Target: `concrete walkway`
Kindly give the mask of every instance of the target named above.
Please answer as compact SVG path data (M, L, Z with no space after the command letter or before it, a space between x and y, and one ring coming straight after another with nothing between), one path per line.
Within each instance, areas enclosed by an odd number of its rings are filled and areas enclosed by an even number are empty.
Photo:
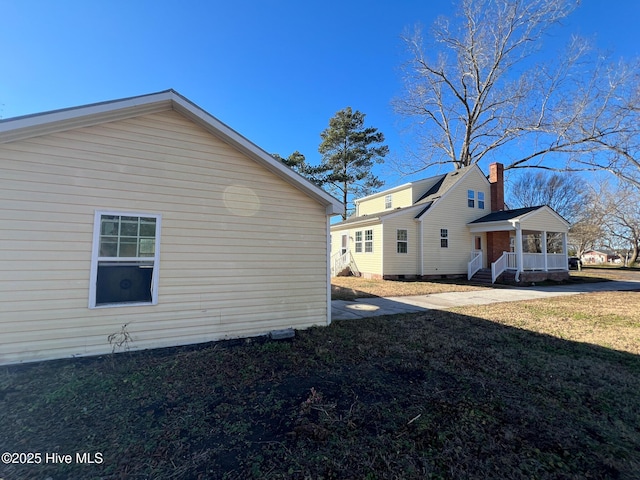
M337 300L332 301L332 320L346 320L404 313L418 312L436 309L446 309L459 306L478 305L562 296L604 291L640 291L640 281L610 281L604 282L551 286L527 287L488 288L474 291L444 293L414 296L361 298L353 301Z

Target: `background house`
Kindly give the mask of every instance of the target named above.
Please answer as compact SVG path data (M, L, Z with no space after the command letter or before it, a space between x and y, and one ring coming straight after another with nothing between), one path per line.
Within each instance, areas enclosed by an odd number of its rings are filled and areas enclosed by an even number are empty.
M255 145L171 89L160 93L0 121L0 328L2 332L0 364L106 353L112 349L107 337L127 329L132 349L168 346L267 333L272 330L324 325L331 321L327 234L330 216L343 212L342 204L278 162Z
M623 262L622 258L616 252L610 251L602 251L591 250L584 252L581 258L582 262L588 264L597 264L614 263L618 264Z
M548 206L539 206L526 209L505 210L503 165L496 163L491 165L488 179L477 164L445 174L399 186L356 200L356 214L342 222L331 226L332 242L332 270L335 275L349 267L352 272L366 277L396 279L486 275L489 281L494 281L507 270L515 281L539 281L546 278L562 279L568 277L567 250L568 223Z

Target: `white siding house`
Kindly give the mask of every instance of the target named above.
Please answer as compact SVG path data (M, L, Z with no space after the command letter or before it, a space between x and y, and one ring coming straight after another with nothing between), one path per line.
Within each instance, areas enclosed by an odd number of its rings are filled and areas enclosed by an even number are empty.
M347 266L355 274L373 278L402 279L466 276L470 279L479 272L493 281L506 271L511 271L516 281L537 281L547 278L561 279L568 276L566 248L568 223L546 205L516 210L505 210L504 200L503 167L498 163L490 165L489 180L476 164L448 173L399 186L356 200L356 213L345 221L332 225L332 268L334 275L346 271ZM370 238L371 248L367 248L366 239Z
M342 213L342 204L278 162L273 157L171 89L165 92L0 121L0 364L109 353L113 349L107 338L125 328L131 337L130 348L139 349L186 344L268 333L273 330L324 325L330 323L329 247L327 242L330 216Z

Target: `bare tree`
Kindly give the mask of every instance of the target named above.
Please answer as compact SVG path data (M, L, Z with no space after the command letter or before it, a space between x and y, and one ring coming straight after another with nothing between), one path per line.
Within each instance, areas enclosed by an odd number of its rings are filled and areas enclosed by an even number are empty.
M594 148L574 156L572 166L577 169L605 170L613 174L619 179L640 189L640 59L632 62L619 62L614 66L600 69L598 76L598 85L593 87L589 95L600 95L607 106L606 110L592 112L577 119L573 126L577 135L592 134Z
M599 198L602 210L602 219L605 230L615 242L630 250L629 265L633 265L637 261L640 250L640 208L640 189L622 181L619 188L613 189L607 183L600 189Z
M508 203L512 207L526 207L542 205L548 205L570 222L576 221L585 204L587 194L580 177L575 174L539 171L524 171L510 186Z
M575 252L576 256L581 257L587 250L591 250L606 243L606 233L603 224L603 219L605 215L599 192L593 186L589 186L581 196L582 205L576 210L575 215L572 219L572 224L569 231L569 245Z
M555 62L537 62L535 54L547 32L573 11L578 0L461 0L458 19L440 19L432 30L434 43L427 48L419 31L403 36L411 58L405 67L406 95L395 102L397 112L414 121L423 145L419 161L408 167L413 173L436 165L453 164L455 168L461 168L499 154L507 169L529 167L552 168L542 162L551 154L575 154L594 151L597 142L614 133L615 125L604 128L605 122L599 120L608 117L617 84L601 91L605 84L599 81L593 65L585 63L589 49L584 42L574 38L563 56L555 56ZM579 118L581 128L573 127ZM515 157L513 151L525 152ZM516 144L521 148L504 148Z

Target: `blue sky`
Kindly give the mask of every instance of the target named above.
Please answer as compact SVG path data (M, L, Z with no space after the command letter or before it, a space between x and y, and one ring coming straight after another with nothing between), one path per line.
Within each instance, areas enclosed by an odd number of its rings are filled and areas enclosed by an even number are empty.
M410 138L404 136L389 102L403 92L399 69L405 54L399 35L418 23L428 28L437 16L452 14L452 1L382 0L372 1L350 0L301 1L279 0L194 1L0 0L0 117L4 118L149 93L172 88L269 152L287 156L297 149L312 163L318 163L320 134L336 111L349 106L366 114L367 124L384 132L393 158L402 158L411 147ZM638 57L640 40L636 24L640 14L640 3L636 0L583 0L583 5L569 18L557 36L546 40L545 53L554 55L570 32L592 38L598 47L609 51L616 57ZM389 167L378 170L389 186L404 182Z

